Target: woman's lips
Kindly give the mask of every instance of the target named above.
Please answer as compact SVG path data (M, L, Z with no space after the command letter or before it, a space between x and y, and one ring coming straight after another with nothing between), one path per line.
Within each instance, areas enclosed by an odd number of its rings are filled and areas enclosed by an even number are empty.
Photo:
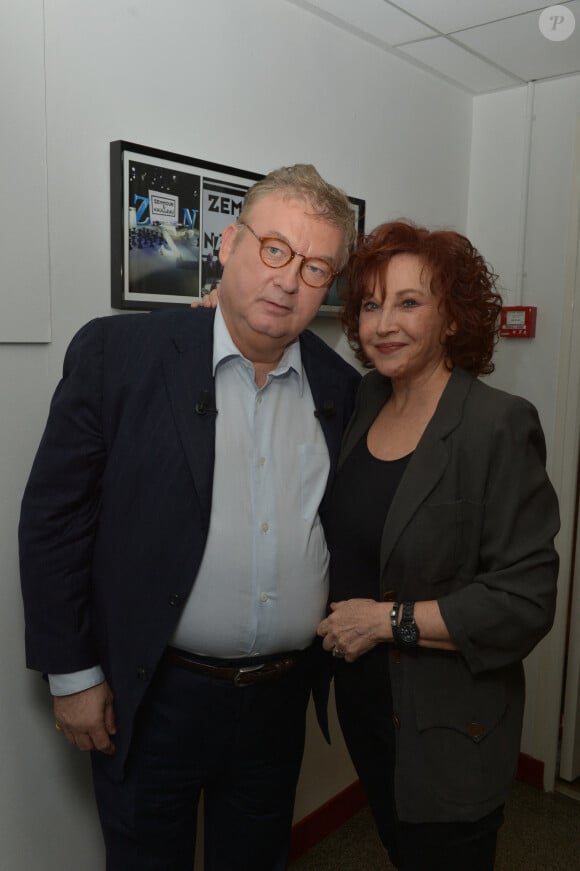
M389 354L397 351L405 347L404 343L382 343L374 346L375 350L382 354Z

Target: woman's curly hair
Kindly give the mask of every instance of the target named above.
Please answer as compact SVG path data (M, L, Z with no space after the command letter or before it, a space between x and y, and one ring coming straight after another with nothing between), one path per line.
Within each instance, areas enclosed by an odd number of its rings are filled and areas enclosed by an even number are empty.
M416 255L423 263L432 293L441 301L442 310L449 324L454 324L455 331L444 339L445 356L447 367L460 366L475 375L488 374L494 370L492 355L497 340L502 299L496 288L497 277L467 238L454 231L446 230L431 231L406 220L383 223L360 241L345 269L342 294L344 306L341 318L348 341L356 356L366 368L373 368L361 346L358 331L359 316L362 303L371 295L377 278L384 277L389 261L398 254L405 253Z

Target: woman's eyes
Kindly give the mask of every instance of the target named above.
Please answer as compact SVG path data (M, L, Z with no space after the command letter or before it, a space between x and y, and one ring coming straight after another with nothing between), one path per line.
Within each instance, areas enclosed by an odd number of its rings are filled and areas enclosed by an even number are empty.
M361 307L363 311L370 312L378 311L382 306L382 304L373 300L367 300L363 302ZM412 309L418 306L419 304L417 300L413 298L405 298L397 304L403 309Z

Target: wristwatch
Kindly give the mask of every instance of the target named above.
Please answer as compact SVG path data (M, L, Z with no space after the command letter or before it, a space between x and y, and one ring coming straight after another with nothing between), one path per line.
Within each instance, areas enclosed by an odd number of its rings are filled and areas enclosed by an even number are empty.
M419 630L414 618L414 602L404 602L400 607L399 603L395 602L390 613L393 638L397 645L403 648L413 647L417 645L420 637ZM401 622L397 623L399 606L402 610Z

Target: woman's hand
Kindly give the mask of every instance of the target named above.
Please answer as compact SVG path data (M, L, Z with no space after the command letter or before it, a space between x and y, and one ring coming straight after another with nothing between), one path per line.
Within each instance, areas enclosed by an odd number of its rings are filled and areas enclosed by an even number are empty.
M394 602L380 602L370 599L352 599L330 604L331 614L318 625L317 634L322 637L324 649L351 663L381 642L393 642L390 614ZM420 631L419 647L451 651L459 649L450 637L436 600L415 603L415 619Z
M352 599L330 604L331 614L318 625L317 634L323 638L323 646L325 650L333 652L335 656L343 657L347 662L352 662L382 642L392 640L390 621L390 604L368 599Z
M219 298L219 292L218 288L213 288L210 292L206 294L198 301L191 303L191 308L199 307L212 308L216 308Z

